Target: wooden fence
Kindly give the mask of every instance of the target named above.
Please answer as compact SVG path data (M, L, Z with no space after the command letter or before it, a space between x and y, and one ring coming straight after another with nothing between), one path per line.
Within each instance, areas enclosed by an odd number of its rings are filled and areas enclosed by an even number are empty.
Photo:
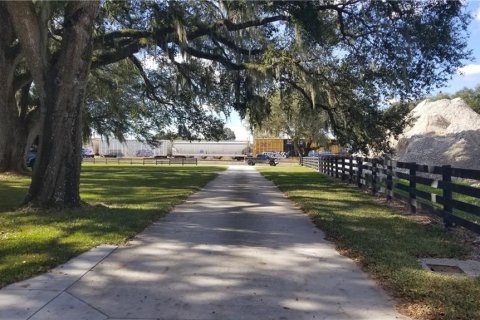
M385 158L373 158L328 156L326 157L306 157L300 159L300 164L314 169L320 172L358 186L362 188L367 188L372 194L383 193L389 201L394 198L406 201L409 205L411 212L416 212L417 208L423 209L442 217L447 227L459 225L480 234L480 170L454 168L449 165L441 166L430 166L396 161Z
M198 160L195 158L171 158L165 159L143 158L120 158L103 157L99 158L83 158L82 161L86 163L101 164L131 164L129 165L138 164L146 165L147 164L163 165L182 164L180 165L191 164L198 165Z

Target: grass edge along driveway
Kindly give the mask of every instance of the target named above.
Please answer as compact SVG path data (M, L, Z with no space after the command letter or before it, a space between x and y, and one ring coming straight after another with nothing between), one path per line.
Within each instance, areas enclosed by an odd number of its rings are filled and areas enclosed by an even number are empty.
M176 205L180 203L218 175L226 167L214 166L170 166L92 165L84 165L82 169L81 182L81 198L89 204L83 208L74 210L37 211L30 209L16 209L24 197L30 181L29 177L0 175L0 287L39 274L67 261L71 258L100 244L121 244L167 213Z
M258 169L265 177L275 183L283 192L309 215L317 226L323 230L329 240L334 241L339 251L357 261L365 271L378 281L398 300L401 312L417 319L462 319L467 320L480 319L480 278L473 278L436 274L422 269L416 259L427 257L452 258L467 258L469 250L454 234L444 231L441 226L431 224L423 225L385 207L374 203L371 197L350 186L337 182L308 168L296 166L290 167L263 167Z

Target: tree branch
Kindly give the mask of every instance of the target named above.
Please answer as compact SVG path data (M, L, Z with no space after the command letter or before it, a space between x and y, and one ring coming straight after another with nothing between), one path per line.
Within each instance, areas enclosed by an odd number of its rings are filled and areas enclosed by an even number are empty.
M256 19L239 23L235 23L228 19L222 19L213 23L209 25L198 26L197 30L187 32L187 39L192 40L209 34L218 30L222 27L225 27L227 31L237 31L245 29L269 24L270 23L280 21L290 21L292 17L285 15L278 15L276 16L268 17L261 19Z
M18 106L20 110L19 117L20 121L25 121L27 114L30 95L30 90L32 83L30 80L29 82L21 88L20 93L20 98L18 102Z
M237 31L253 27L265 25L277 21L290 21L290 16L282 15L275 16L247 21L242 23L234 23L227 19L223 19L208 26L200 26L195 30L187 32L187 39L191 40L214 33L216 38L221 42L233 49L238 49L244 54L262 53L264 51L254 51L259 49L253 49L251 50L243 49L237 46L231 41L217 33L218 29L223 26L229 31ZM115 40L129 38L133 40L138 40L142 38L150 38L160 42L169 34L174 35L176 30L172 27L166 27L151 31L132 29L125 29L111 32L107 34L99 36L94 39L94 47L99 48L107 45L115 47Z
M333 128L335 134L339 133L339 128L337 123L335 117L334 113L332 109L326 105L313 102L307 92L300 86L297 83L290 79L283 79L287 82L295 89L301 93L305 98L308 102L312 108L314 108L318 107L326 111L332 124L332 130Z
M234 42L229 39L218 34L214 33L213 35L212 33L212 38L225 45L236 52L240 53L244 55L256 55L261 54L266 51L264 50L266 49L247 49L237 46Z
M135 66L139 72L146 86L147 92L148 97L156 101L161 104L169 105L169 106L173 107L175 106L171 103L159 97L158 96L155 91L157 91L155 87L151 82L146 73L141 63L134 55L130 55L128 58Z
M12 19L16 33L22 45L22 49L25 54L29 68L36 85L41 90L38 90L40 95L45 92L46 72L48 63L46 53L46 43L41 42L42 36L40 31L38 18L32 2L22 1L13 1L5 3ZM43 100L44 96L40 98Z
M189 54L190 55L195 57L219 62L229 69L234 70L244 70L248 68L246 64L242 63L238 64L234 63L227 58L224 57L220 55L211 53L204 52L194 48L187 45L181 45L182 50Z
M137 41L132 40L130 44L124 46L116 49L117 50L107 52L103 52L98 54L94 54L92 58L92 62L91 67L93 69L120 61L124 59L128 58L132 55L138 52L143 46Z

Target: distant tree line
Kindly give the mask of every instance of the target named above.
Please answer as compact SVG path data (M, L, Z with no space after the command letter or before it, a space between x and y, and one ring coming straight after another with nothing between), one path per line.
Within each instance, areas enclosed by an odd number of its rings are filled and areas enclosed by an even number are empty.
M476 112L480 114L480 85L478 85L474 88L464 88L452 94L440 93L430 98L431 100L447 99L462 98L468 105L470 107Z
M474 88L468 88L464 87L464 88L452 94L444 93L445 92L440 92L434 95L424 97L420 99L416 99L412 101L408 104L408 108L411 112L419 103L426 99L430 100L435 101L443 99L451 99L460 98L464 100L468 106L476 112L480 114L480 85L478 85ZM399 103L395 103L391 106L398 107Z

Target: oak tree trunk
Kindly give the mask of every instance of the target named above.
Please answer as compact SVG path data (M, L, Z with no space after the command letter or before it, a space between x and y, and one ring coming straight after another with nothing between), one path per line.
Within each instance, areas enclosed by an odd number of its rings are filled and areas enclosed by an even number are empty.
M27 203L37 207L76 207L80 205L79 185L80 181L82 136L81 117L85 94L87 78L90 66L92 50L91 46L94 20L98 10L99 2L80 1L82 2L69 2L66 7L65 15L64 30L60 52L56 61L37 73L36 81L43 84L43 91L39 94L42 108L42 126L39 149L31 185L26 199ZM18 29L20 39L29 42L29 36L25 30ZM33 65L32 70L42 64L41 60L37 65Z
M4 117L2 120L2 124L0 127L0 172L11 172L22 173L26 171L25 158L25 154L28 132L23 122L17 117L15 113L9 112L4 112L3 109L0 113Z
M297 139L294 139L293 142L294 150L300 157L304 156L304 155L299 145L299 143Z
M25 170L24 158L27 130L25 124L22 120L16 103L14 82L16 65L19 61L20 49L15 47L15 36L11 21L4 4L0 2L0 21L1 25L0 40L0 116L1 120L0 127L0 172L12 171L13 172L21 172Z

